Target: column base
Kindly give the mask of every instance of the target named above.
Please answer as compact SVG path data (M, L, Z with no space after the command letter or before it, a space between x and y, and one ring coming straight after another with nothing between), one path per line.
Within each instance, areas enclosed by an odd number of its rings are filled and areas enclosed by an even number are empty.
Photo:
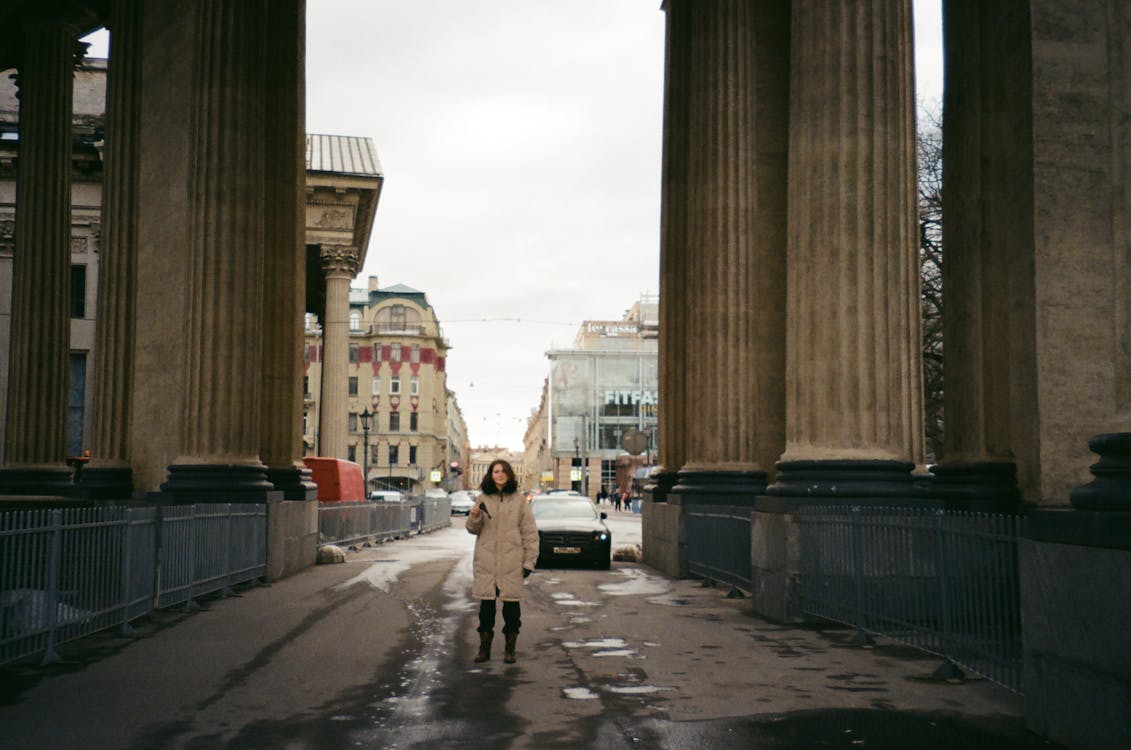
M1079 510L1108 511L1131 511L1131 433L1108 433L1095 436L1089 440L1089 448L1100 456L1100 460L1089 468L1095 480L1072 491L1070 498L1072 506Z
M72 496L74 489L72 470L66 467L39 466L23 468L7 467L0 469L0 495Z
M83 469L75 486L74 492L77 496L88 499L97 499L101 500L114 499L127 500L131 498L133 489L132 472L129 467L88 467Z
M644 486L644 494L647 501L654 502L666 502L669 494L677 482L678 477L678 473L674 471L658 471L650 474L648 483Z
M268 468L266 476L273 486L275 490L282 491L284 500L317 500L317 485L311 480L312 472L309 468L286 467L284 468Z
M999 513L1018 513L1021 497L1016 478L1016 465L1011 462L944 463L931 467L932 480L928 489L931 496L944 502L947 509L954 510Z
M773 497L848 499L883 498L921 499L923 492L917 486L913 472L915 465L910 462L883 460L805 460L781 462L777 463L777 480L767 488L766 494Z
M676 485L669 491L669 495L678 496L682 504L753 505L756 497L765 494L767 482L767 474L763 471L733 471L698 469L678 471Z
M179 504L191 503L266 502L274 488L267 478L267 469L264 465L232 464L175 464L168 467L168 479L161 487L162 494Z

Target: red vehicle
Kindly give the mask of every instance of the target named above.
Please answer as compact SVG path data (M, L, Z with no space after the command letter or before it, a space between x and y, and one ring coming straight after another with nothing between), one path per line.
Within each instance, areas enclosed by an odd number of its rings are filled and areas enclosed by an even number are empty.
M319 502L362 502L366 500L362 467L356 463L336 458L322 457L304 457L303 462L312 471L312 479L317 486L317 498Z

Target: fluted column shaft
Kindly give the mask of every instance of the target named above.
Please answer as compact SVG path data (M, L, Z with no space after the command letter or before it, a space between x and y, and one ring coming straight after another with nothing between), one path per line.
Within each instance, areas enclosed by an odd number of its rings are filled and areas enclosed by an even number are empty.
M1030 25L1025 2L1001 2L989 4L949 3L944 6L946 37L946 86L944 113L943 203L945 207L943 285L946 303L943 322L946 423L943 458L934 470L936 493L951 497L963 495L985 502L992 497L998 509L1009 510L1019 499L1014 461L1017 438L1033 431L1014 422L1013 414L1031 412L1016 403L1033 392L1017 375L1036 369L1024 359L1023 330L1012 322L1028 291L1020 280L1033 276L1023 270L1034 242L1031 102L1028 82L1031 54L1028 45Z
M197 13L197 80L195 93L191 223L193 231L188 288L186 292L187 338L182 454L175 463L232 464L259 464L259 381L254 375L262 364L264 166L263 135L268 129L264 103L265 50L262 31L265 0L202 0Z
M346 459L348 455L347 444L349 333L348 324L350 282L359 272L360 262L358 249L346 246L324 246L320 252L326 283L325 319L322 323L323 338L321 394L319 410L319 448L322 456Z
M789 205L787 400L787 446L781 461L854 460L920 461L923 454L921 368L915 190L916 180L911 12L910 0L832 0L793 4Z
M267 150L266 167L267 212L265 229L264 312L263 391L261 405L261 457L272 472L272 481L278 486L285 483L288 497L297 496L295 470L302 466L302 388L305 291L304 192L304 36L305 0L269 3L267 21L269 56L275 63L268 68L268 120L272 125L264 135Z
M107 79L107 102L102 211L103 242L100 260L94 380L93 426L91 443L92 459L90 467L128 467L132 403L134 326L135 322L137 261L137 216L141 74L141 0L113 0L111 11L111 53Z
M665 479L656 496L663 500L674 481L674 475L687 461L687 403L685 354L687 350L686 307L681 301L685 290L688 260L687 207L687 154L689 137L688 74L690 64L689 25L683 18L690 5L682 2L669 2L665 7L666 37L660 249L660 319L658 357L659 416L658 423L659 462Z
M783 426L782 383L784 364L784 315L785 191L788 45L784 42L787 19L784 3L751 4L737 0L715 0L705 3L676 2L669 10L674 24L687 23L682 75L687 97L685 219L684 227L686 295L675 293L670 301L695 300L679 307L685 322L685 393L686 456L685 471L762 472L781 454Z
M75 29L53 21L32 21L25 29L23 59L19 71L19 158L17 176L11 331L5 441L5 467L43 472L46 485L57 485L59 473L65 474L67 389L68 384L71 173L71 135L73 71L76 50ZM3 481L10 491L18 489Z

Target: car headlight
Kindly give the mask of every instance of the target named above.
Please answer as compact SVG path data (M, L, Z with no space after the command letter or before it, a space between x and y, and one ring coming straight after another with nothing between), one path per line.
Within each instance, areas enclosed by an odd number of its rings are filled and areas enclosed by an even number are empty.
M610 535L606 532L601 531L597 532L594 532L594 536L597 541L602 542L608 541Z

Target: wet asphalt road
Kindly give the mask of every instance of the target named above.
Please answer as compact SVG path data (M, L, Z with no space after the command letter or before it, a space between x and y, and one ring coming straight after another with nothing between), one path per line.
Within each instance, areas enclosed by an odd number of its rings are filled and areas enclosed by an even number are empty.
M528 579L517 665L503 665L499 638L492 662L474 665L476 604L469 597L471 540L457 518L449 530L350 553L346 565L323 566L266 587L249 588L238 598L208 602L204 611L188 614L165 612L143 623L132 640L105 635L64 648L65 663L47 668L26 664L0 671L0 747L64 748L480 748L750 748L792 750L823 748L1014 750L1055 747L1023 730L1020 699L987 681L937 682L928 678L938 661L889 643L867 651L849 646L851 631L786 628L750 616L748 603L693 581L673 581L635 563L615 562L612 571L541 569ZM613 513L614 538L618 544L639 539L639 517Z

